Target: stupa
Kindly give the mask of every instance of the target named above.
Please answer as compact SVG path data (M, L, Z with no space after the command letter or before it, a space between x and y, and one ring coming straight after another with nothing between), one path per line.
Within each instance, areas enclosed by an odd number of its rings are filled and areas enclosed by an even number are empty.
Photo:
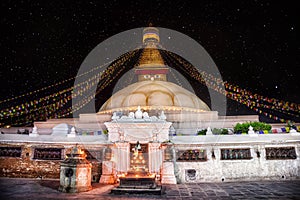
M146 111L159 110L165 110L188 111L193 110L193 112L201 112L210 111L210 109L201 99L191 92L184 88L167 80L167 75L169 71L169 67L165 64L159 49L159 32L157 28L152 27L144 28L143 43L143 50L139 59L135 72L138 82L130 85L127 87L117 92L103 104L98 113L105 113L117 111L129 111L132 109L136 109L137 106Z
M148 27L143 30L142 49L134 69L137 82L131 84L113 94L101 107L97 113L90 113L80 114L78 118L50 119L44 122L34 122L34 128L31 135L1 134L0 162L1 176L22 177L36 177L59 178L60 170L60 163L66 156L66 150L78 143L82 144L88 154L87 159L92 165L91 172L91 181L109 184L119 183L127 191L133 186L140 190L146 188L161 192L157 187L160 184L175 184L179 182L197 182L212 181L277 179L300 178L300 150L299 146L300 135L296 130L289 133L259 134L250 128L246 134L218 135L213 134L214 128L221 128L232 129L237 123L259 121L258 115L219 116L217 111L211 110L207 104L191 91L167 79L171 68L166 63L161 49L159 31L156 27ZM207 129L204 135L198 135L199 130ZM64 175L71 180L72 176L69 172ZM15 156L7 160L5 156ZM63 182L65 186L69 186L69 182ZM77 176L73 175L74 181Z

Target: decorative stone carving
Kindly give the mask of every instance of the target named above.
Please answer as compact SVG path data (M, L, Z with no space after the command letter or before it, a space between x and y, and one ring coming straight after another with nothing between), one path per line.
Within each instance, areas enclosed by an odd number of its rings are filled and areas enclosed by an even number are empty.
M130 119L134 119L135 118L135 114L133 112L129 112L128 118L129 116Z
M104 122L108 130L108 139L110 142L123 141L123 142L128 141L148 141L146 142L153 141L157 141L161 142L169 140L169 128L172 123L165 120L166 118L163 111L161 114L159 119L155 116L149 117L148 113L141 111L140 107L138 107L137 117L142 117L140 118L135 118L135 114L132 112L127 116L123 116L120 118L114 117L117 115L113 115L114 120L111 122ZM122 130L122 132L119 131ZM155 131L155 136L154 134Z
M144 112L142 111L140 106L139 105L136 111L137 112L129 112L128 116L124 115L120 117L121 116L118 116L116 112L114 112L111 118L113 122L133 121L139 121L137 122L143 121L147 122L158 121L166 121L166 117L167 118L163 110L161 113L159 116L160 117L154 116L152 116L150 117L147 112Z
M153 131L153 141L155 142L159 141L157 139L158 132L157 131Z
M143 117L145 120L149 119L150 121L150 118L147 112L143 112Z
M34 126L32 132L33 134L37 134L37 128L38 127Z
M120 140L120 136L118 132L111 132L108 128L109 131L108 136L108 140L112 142L115 142Z
M159 119L155 116L152 116L150 117L151 121L157 121Z
M114 121L120 118L119 115L118 117L116 112L114 112L112 117L110 118Z
M166 114L165 116L164 111L162 111L159 117L159 119L164 120L166 120Z
M31 133L29 133L29 136L32 137L36 137L40 134L38 134L37 128L38 127L34 126Z
M75 127L73 127L72 126L71 131L68 135L67 133L67 137L76 137L76 134Z
M136 112L135 113L135 118L138 119L142 119L143 115L143 111L142 113L141 109L139 105L138 108Z
M268 160L285 159L296 159L297 157L296 151L295 147L270 147L265 149L266 151L266 159Z
M210 127L208 127L207 130L206 135L212 135L213 134Z
M250 125L248 129L248 135L251 137L255 137L256 136L257 138L258 134L255 133L252 126Z
M172 165L166 169L163 165L163 153L160 148L161 142L169 140L169 129L172 123L167 121L163 111L159 117L153 116L149 117L148 112L142 112L140 107L140 105L135 113L131 112L126 116L116 117L116 114L113 114L111 122L106 122L104 123L108 130L108 141L114 143L114 148L112 148L113 156L110 161L103 161L103 173L100 180L101 183L113 183L116 179L117 176L123 173L127 173L130 168L130 152L129 148L130 143L138 141L149 144L148 160L149 164L147 166L150 172L160 175L161 169L165 170L163 178L165 183L172 184L176 184L176 179L174 173L174 163L164 164L167 166Z
M174 127L172 125L169 130L169 135L171 136L175 136L176 135L176 131Z
M119 137L121 142L123 142L125 138L124 136L124 132L123 131L119 131Z

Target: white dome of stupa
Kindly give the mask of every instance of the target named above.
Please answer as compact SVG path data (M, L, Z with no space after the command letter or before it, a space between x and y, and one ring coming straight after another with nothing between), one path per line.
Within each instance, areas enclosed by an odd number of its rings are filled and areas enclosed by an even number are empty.
M175 110L200 111L210 111L210 108L200 99L196 95L182 87L171 82L154 80L155 81L143 81L132 84L121 90L117 92L103 104L99 111L99 112L103 112L124 111L135 110L139 106L145 110L153 110L157 109L162 110Z

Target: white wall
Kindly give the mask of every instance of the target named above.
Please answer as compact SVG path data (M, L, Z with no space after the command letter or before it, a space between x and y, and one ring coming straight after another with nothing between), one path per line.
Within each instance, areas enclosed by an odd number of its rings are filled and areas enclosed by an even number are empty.
M240 180L267 180L274 179L272 180L289 179L300 179L300 156L299 143L295 142L295 143L272 145L265 144L261 145L222 145L216 145L213 147L215 155L215 160L211 156L211 146L189 146L189 148L175 145L176 150L197 149L206 149L208 159L207 161L181 162L176 162L179 172L178 174L180 182L200 182L215 181L219 182L223 181ZM297 159L276 160L266 160L265 155L265 147L295 147ZM220 160L220 148L250 148L252 159L248 160ZM191 180L186 177L186 169L196 169L196 180ZM260 153L260 157L258 158L255 152L257 148Z

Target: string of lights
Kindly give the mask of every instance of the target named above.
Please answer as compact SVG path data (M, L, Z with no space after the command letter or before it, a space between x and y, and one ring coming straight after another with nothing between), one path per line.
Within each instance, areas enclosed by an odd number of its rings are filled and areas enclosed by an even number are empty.
M290 121L287 119L285 119L270 113L262 110L262 108L271 110L277 112L281 112L281 113L293 116L298 117L300 105L293 103L287 102L273 98L268 98L261 95L251 93L251 92L241 88L236 85L231 84L227 82L223 82L223 81L206 72L202 71L197 72L193 66L189 63L185 61L178 56L167 51L167 55L174 59L168 59L172 62L179 61L180 65L184 67L184 71L190 74L193 78L197 80L201 83L233 100L245 105L258 113L278 121L283 122ZM225 88L223 90L222 84Z
M10 120L12 125L26 125L32 123L33 121L64 117L72 115L72 113L81 109L93 99L96 95L90 90L97 84L96 96L98 95L127 70L126 66L135 60L135 56L141 51L139 49L127 53L121 56L114 62L105 69L102 68L109 63L101 65L81 74L48 86L11 98L0 101L0 104L7 102L14 101L20 98L29 96L58 86L80 77L92 74L92 77L87 77L84 81L66 89L61 90L52 94L36 99L31 100L17 105L1 109L0 114L0 120ZM280 116L280 113L287 116L299 117L300 104L280 100L253 93L234 84L224 82L220 79L205 71L199 70L183 59L175 54L165 51L164 58L169 65L182 66L181 70L189 75L200 83L218 92L235 101L244 105L262 115L281 122L285 122L289 120ZM124 86L132 83L134 76L132 72L125 82ZM73 97L81 99L72 107L68 106ZM179 85L181 85L180 81L171 69L170 73ZM96 71L102 69L102 71Z

